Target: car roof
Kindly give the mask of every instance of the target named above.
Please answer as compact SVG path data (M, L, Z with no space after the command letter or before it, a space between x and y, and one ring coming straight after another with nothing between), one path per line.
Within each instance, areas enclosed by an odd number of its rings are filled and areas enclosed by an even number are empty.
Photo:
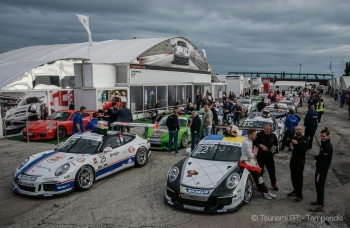
M269 122L273 123L273 122L272 118L266 118L262 116L250 116L252 117L248 117L245 121L260 121Z
M225 142L229 144L231 143L233 144L238 143L242 143L244 141L245 137L243 136L236 136L236 137L220 135L212 135L204 138L201 142L203 141L203 143L208 144L214 143L212 144L214 144L218 142Z

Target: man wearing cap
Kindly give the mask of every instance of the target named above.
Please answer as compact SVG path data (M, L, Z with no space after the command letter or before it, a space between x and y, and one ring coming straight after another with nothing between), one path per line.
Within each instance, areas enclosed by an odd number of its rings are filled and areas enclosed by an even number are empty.
M256 159L256 155L253 152L253 142L256 138L257 137L257 133L255 129L249 129L248 132L248 137L243 141L242 148L242 154L240 160L239 166L248 169L255 182L257 187L263 198L271 200L272 199L276 197L277 196L269 191L264 183L261 172L261 168L260 168Z
M278 187L276 183L275 167L273 154L277 151L278 142L277 138L275 134L271 132L271 126L268 124L266 124L263 131L261 131L257 134L257 138L254 140L253 144L258 147L257 162L258 160L259 165L262 170L262 175L264 172L264 167L266 166L268 172L270 177L271 182L271 186L275 189L273 190L278 190ZM265 115L269 115L269 112L268 114Z

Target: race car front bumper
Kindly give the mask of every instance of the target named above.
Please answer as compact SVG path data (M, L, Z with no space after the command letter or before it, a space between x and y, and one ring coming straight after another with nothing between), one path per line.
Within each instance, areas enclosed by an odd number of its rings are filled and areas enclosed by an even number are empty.
M34 196L47 197L51 197L57 195L65 194L71 192L74 188L74 178L70 178L63 181L59 181L54 179L50 180L44 180L40 177L31 176L25 175L20 175L14 178L13 187L13 191L20 194Z
M206 196L199 194L187 194L183 192L177 192L173 190L166 186L165 191L164 202L176 208L203 212L212 213L222 213L235 211L243 205L241 196L231 195L233 196L228 196L216 197L208 195Z

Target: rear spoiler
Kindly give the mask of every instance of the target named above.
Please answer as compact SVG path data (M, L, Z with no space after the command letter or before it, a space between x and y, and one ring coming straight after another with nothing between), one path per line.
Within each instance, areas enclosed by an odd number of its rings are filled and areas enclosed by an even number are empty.
M252 128L244 127L239 127L238 126L239 130L244 130L255 129L257 131L261 131L265 129L263 128L256 128L250 127Z

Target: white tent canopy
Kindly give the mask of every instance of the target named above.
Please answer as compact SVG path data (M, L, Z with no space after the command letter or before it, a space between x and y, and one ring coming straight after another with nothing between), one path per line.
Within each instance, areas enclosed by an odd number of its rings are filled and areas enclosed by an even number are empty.
M77 59L88 60L89 58L87 43L76 43L74 44L66 44L46 45L26 47L0 54L0 88L4 87L8 83L9 83L18 76L40 65L53 61L64 59ZM90 47L90 63L96 63L114 64L119 63L129 63L138 56L152 47L170 38L150 38L148 39L116 40L111 40L99 42L94 42L92 47Z

